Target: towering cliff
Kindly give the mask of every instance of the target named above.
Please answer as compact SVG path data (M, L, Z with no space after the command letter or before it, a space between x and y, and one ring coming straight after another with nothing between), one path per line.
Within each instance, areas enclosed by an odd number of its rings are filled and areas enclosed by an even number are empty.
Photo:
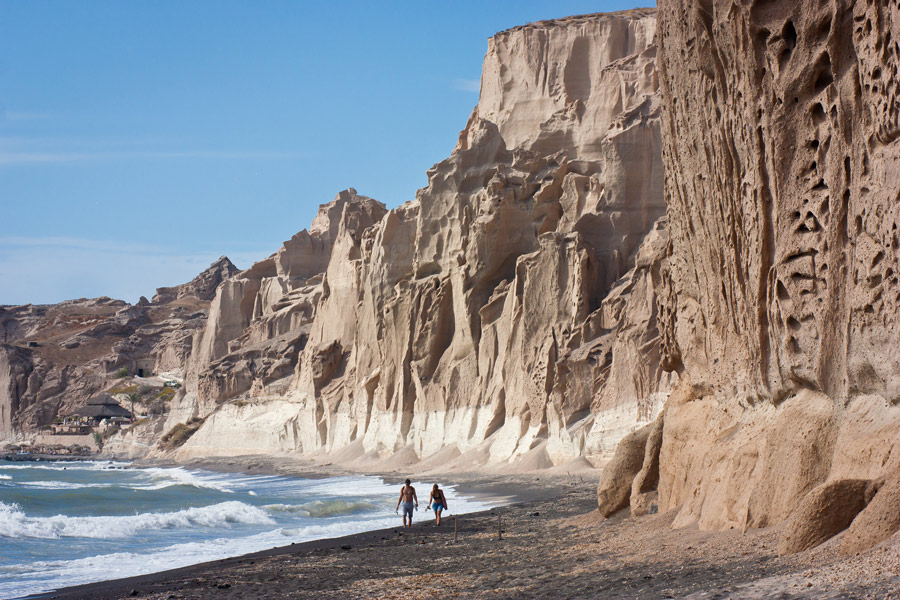
M479 101L449 158L434 166L416 199L390 211L350 189L324 208L309 232L302 232L269 259L222 283L213 302L205 332L196 339L184 395L178 398L167 426L193 418L204 423L179 451L180 456L275 451L312 453L341 451L343 457L399 455L397 461L439 457L473 466L523 457L532 466L549 466L583 456L602 458L622 435L657 413L671 380L659 367L654 287L665 248L665 229L653 225L664 213L653 10L639 10L537 23L499 33L489 41Z
M656 457L648 450L644 466L659 469L659 510L679 509L676 526L696 522L705 528L756 527L791 519L781 550L792 551L817 543L850 525L843 547L853 549L868 545L900 527L888 508L900 494L900 363L894 347L900 332L898 160L900 153L898 82L900 20L895 6L877 2L783 3L668 0L660 2L659 67L670 245L660 290L664 363L680 371L683 379L666 406Z
M541 468L581 458L602 463L622 436L656 417L676 376L662 371L656 294L666 249L654 10L641 10L534 23L497 34L488 42L479 101L449 158L435 165L415 199L393 210L349 188L321 208L312 225L289 240L273 255L240 272L224 257L190 283L158 290L152 302L76 301L72 306L10 308L3 335L17 341L0 355L0 432L34 429L105 389L119 389L113 375L125 367L164 371L185 382L163 413L108 440L106 451L137 456L151 451L177 457L281 451L391 464L424 459L467 468L516 461L524 468ZM33 372L65 372L66 381L52 389L48 401L34 401L49 390ZM48 335L54 323L73 323L62 335Z

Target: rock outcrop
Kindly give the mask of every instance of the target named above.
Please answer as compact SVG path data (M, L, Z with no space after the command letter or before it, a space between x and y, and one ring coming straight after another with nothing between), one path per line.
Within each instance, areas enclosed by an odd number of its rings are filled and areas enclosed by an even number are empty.
M659 67L669 244L659 291L664 364L683 375L665 411L658 488L660 510L678 510L674 526L696 523L702 528L759 527L779 523L794 514L785 551L803 548L824 538L844 528L863 501L840 504L829 494L846 484L857 497L870 482L897 477L900 452L900 364L892 343L898 338L900 300L897 183L900 129L896 74L900 60L895 41L899 23L896 10L883 3L840 1L828 4L667 0L660 2ZM876 514L892 492L885 485L856 519ZM896 519L871 518L882 537L898 527Z
M863 509L877 490L877 484L868 480L846 479L823 483L808 493L793 511L782 533L778 548L779 554L790 554L814 547L846 529Z
M205 328L209 301L209 286L215 286L236 269L224 256L191 282L171 288L161 288L152 303L144 299L136 305L104 297L66 301L55 305L0 307L0 323L5 341L0 347L0 439L31 433L83 405L96 394L117 386L117 375L166 372L175 377L181 377L192 351L194 332Z
M239 270L227 257L223 256L210 265L211 266L189 282L178 286L158 288L152 300L152 304L161 305L189 296L204 301L210 301L214 298L216 290L220 283L236 274Z
M634 481L643 468L646 449L653 429L653 425L648 425L625 436L619 443L614 458L604 467L598 487L598 505L600 513L606 517L629 505Z
M428 184L413 201L387 212L350 190L322 209L311 229L292 238L272 258L222 283L213 302L209 322L192 360L186 391L169 423L211 415L179 452L183 456L227 452L234 435L223 411L241 420L265 416L268 437L258 431L246 441L262 450L334 452L356 443L367 454L405 453L422 459L450 446L466 465L508 461L527 455L541 464L559 464L580 456L607 459L619 438L657 415L672 379L660 369L654 284L666 249L665 230L656 222L664 212L652 9L536 23L497 34L488 44L480 99L451 156L428 171Z
M11 432L18 423L19 414L27 407L27 397L29 379L34 367L31 352L27 349L3 343L0 347L0 395L4 400L0 405L0 432Z
M868 548L888 538L900 529L900 512L897 508L900 497L900 477L897 477L895 469L894 479L877 490L877 494L852 522L841 542L841 550L847 554L852 554Z

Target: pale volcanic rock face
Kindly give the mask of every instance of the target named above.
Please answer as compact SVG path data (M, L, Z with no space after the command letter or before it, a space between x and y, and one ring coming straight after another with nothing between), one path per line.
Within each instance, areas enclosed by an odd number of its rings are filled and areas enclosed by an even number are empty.
M601 143L617 119L651 101L656 92L655 45L656 22L654 9L637 9L601 18L592 15L528 24L499 33L490 39L482 73L480 98L476 112L479 117L497 125L507 145L549 154L562 150L573 150L582 159L602 158Z
M898 65L896 10L879 3L843 1L830 4L669 0L660 3L659 66L670 247L659 288L663 364L679 371L683 378L667 403L660 454L659 510L679 509L674 526L698 523L703 529L761 527L784 521L812 489L816 493L793 518L783 548L798 549L831 536L859 512L866 532L867 539L882 539L897 527L873 537L871 523L897 478L900 420L897 341L899 322L897 163L900 132L896 74ZM829 501L832 489L879 489L886 490L855 504Z
M480 99L450 156L428 171L428 185L411 201L393 210L348 188L321 209L310 227L289 239L273 255L240 272L224 257L187 285L159 289L153 302L118 306L102 321L62 340L73 348L91 348L102 333L109 344L92 355L99 361L92 384L100 390L119 366L153 362L156 370L184 374L184 382L162 416L108 442L111 451L138 454L181 422L197 430L179 449L159 445L153 452L178 457L276 452L338 456L361 469L393 456L391 465L429 458L468 468L514 463L521 469L550 467L580 458L600 463L609 458L619 438L655 418L677 376L662 371L657 290L665 273L668 239L665 229L654 10L639 10L540 22L498 33L488 44ZM19 345L3 364L3 423L15 430L14 415L43 387L31 383L29 353ZM5 337L18 339L42 320L18 307L2 322ZM29 423L44 424L58 414L59 405L35 414Z
M152 300L152 304L164 304L186 297L192 297L205 301L210 301L214 298L217 288L221 282L235 275L239 270L227 257L222 256L207 269L201 273L190 282L179 286L158 288Z
M298 234L275 255L277 280L286 286L289 272L307 275L321 264L310 239L326 237L334 242L306 323L308 333L291 376L277 381L244 370L240 385L188 390L185 413L208 414L222 401L235 398L243 404L227 409L258 421L266 403L282 417L265 416L269 434L251 436L260 447L309 453L354 447L369 455L400 452L422 459L450 446L466 465L523 458L545 467L588 455L602 460L622 435L655 416L672 381L659 368L653 276L657 276L665 245L665 232L659 229L638 270L628 275L643 240L664 211L652 9L537 23L498 34L489 42L480 100L450 157L428 171L429 182L413 201L382 215L353 208L361 201L354 195L341 212L324 208L308 234ZM249 331L262 344L266 309L249 311L247 298L268 296L239 277L221 287L195 367L200 381L210 361L223 360L221 339L230 339L230 356L240 355ZM180 451L182 456L228 452L223 419L212 419ZM648 361L642 374L634 378L627 356ZM230 286L249 286L234 294Z

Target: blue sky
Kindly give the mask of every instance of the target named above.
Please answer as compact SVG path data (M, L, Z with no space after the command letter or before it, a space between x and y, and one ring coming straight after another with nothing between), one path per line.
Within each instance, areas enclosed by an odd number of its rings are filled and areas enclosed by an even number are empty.
M160 287L186 282L224 253L243 269L276 250L285 239L308 226L318 206L349 186L394 208L426 184L425 170L448 155L477 100L478 80L488 38L498 31L532 21L648 4L610 1L382 2L80 1L0 0L0 304L51 303L78 297L112 296L132 302Z

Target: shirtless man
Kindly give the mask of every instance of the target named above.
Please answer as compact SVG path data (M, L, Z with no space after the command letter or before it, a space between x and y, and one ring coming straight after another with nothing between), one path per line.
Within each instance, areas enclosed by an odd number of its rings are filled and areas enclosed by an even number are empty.
M399 511L402 504L403 510L403 523L405 528L412 526L413 508L418 509L418 503L415 488L411 486L411 481L407 479L404 486L401 490L397 506L395 512Z

